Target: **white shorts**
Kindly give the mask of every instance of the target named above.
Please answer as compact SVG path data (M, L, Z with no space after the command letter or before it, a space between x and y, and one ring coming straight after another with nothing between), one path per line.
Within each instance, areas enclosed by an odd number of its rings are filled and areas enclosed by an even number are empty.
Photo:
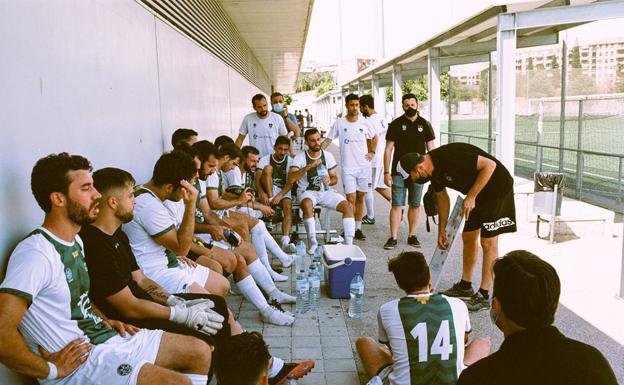
M331 189L326 191L315 191L307 190L299 194L299 203L301 204L302 201L307 198L312 200L313 207L319 205L319 206L333 210L336 210L337 207L341 202L346 200L346 198L335 191L336 190Z
M188 293L190 286L194 283L204 286L208 279L210 270L204 266L200 265L193 267L181 262L179 262L178 266L159 271L149 277L170 293Z
M390 188L385 184L384 179L384 169L383 165L379 165L381 166L379 167L372 168L372 188L375 189L379 188L381 189Z
M139 372L143 365L155 363L163 334L162 330L142 329L133 336L127 334L126 337L116 336L103 343L94 346L86 362L70 375L60 380L39 380L41 384L50 385L133 385L137 383Z
M271 197L271 199L282 191L283 190L279 187L274 185L273 188L273 197ZM291 191L290 191L285 194L284 195L281 200L288 199L292 199Z
M241 207L236 210L237 212L243 213L258 219L263 217L263 213L261 211L253 209L254 208L248 207Z
M357 191L362 192L366 192L370 190L371 186L371 169L367 167L347 172L343 170L341 174L345 194L349 194L354 193Z

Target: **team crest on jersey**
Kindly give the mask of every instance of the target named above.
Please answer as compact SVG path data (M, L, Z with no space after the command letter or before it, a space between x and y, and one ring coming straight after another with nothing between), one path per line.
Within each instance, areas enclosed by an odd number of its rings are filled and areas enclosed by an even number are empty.
M363 133L363 129L361 128L359 128L359 130L362 134Z
M405 131L406 131L407 127L406 125L402 125L402 130Z
M448 182L452 182L453 180L454 179L450 176L448 175L447 174L445 178Z
M270 129L271 128L273 127L273 124L271 123L268 124Z
M418 126L418 131L421 132L423 132L423 126L421 125Z
M65 273L66 279L68 282L72 282L73 280L73 274L72 270L68 267L66 268L65 269Z
M80 254L78 250L74 250L72 253L72 257L75 258L77 258L79 255Z
M253 123L253 127L256 127L256 123Z
M118 375L122 376L126 376L130 374L131 373L133 369L131 365L127 364L122 364L118 366L117 371Z

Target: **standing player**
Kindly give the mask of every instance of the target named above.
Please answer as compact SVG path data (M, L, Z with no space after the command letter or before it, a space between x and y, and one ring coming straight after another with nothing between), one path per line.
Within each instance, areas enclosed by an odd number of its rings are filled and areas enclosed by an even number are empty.
M448 221L450 209L450 200L445 187L451 188L465 194L462 215L466 220L462 235L463 245L463 269L461 281L445 292L446 295L467 299L468 310L475 311L490 309L489 290L492 285L492 264L498 257L498 235L516 231L513 179L507 169L494 157L475 146L464 143L452 143L440 147L425 155L414 153L404 155L397 166L401 176L422 183L430 180L435 190L439 213L438 247L444 250L447 246L445 227ZM479 290L475 293L472 287L472 276L479 252L479 238L483 253L482 278Z
M288 181L288 173L291 163L291 159L288 155L288 153L291 142L289 138L284 136L279 136L276 140L274 147L274 153L261 158L258 167L258 171L260 174L260 182L258 185L259 198L261 203L272 207L281 206L283 215L282 226L281 248L286 252L291 253L296 251L294 244L292 244L289 235L290 229L292 225L292 205L291 190L292 186Z
M355 344L366 372L374 378L368 384L410 385L425 384L454 384L464 367L486 356L490 350L490 342L479 337L465 347L471 327L466 305L460 300L433 293L429 269L424 256L419 252L404 252L388 262L388 268L393 274L399 287L406 292L407 296L386 303L381 306L378 315L380 344L370 337L359 338Z
M377 143L374 156L371 162L372 168L372 187L367 191L365 199L366 205L366 214L361 221L367 224L375 224L374 201L373 190L376 191L389 202L391 201L391 191L389 187L385 185L384 181L383 164L383 155L385 148L385 139L387 131L387 124L383 117L374 110L374 100L372 96L368 95L363 95L360 99L360 110L362 114L372 125L377 136Z
M402 106L405 113L390 123L386 137L386 145L384 153L384 181L392 190L392 205L390 213L390 236L383 248L389 250L396 247L399 227L402 219L403 209L406 202L406 191L408 194L409 202L408 217L408 244L415 247L420 247L420 243L416 237L416 233L422 195L423 185L415 182L409 182L405 185L405 180L397 171L396 166L402 155L411 152L417 152L422 154L433 149L435 136L430 123L418 115L418 102L416 96L412 94L405 94L402 98Z
M335 138L339 138L341 161L341 174L345 194L355 213L355 239L364 240L366 238L361 229L365 206L364 197L371 187L371 161L374 157L377 140L377 136L370 122L359 114L360 106L358 95L350 94L345 97L347 113L346 117L338 119L332 126L323 144L323 149L327 148Z
M353 217L353 207L344 197L331 188L337 181L336 168L337 164L332 154L322 150L320 134L317 129L313 128L307 130L304 134L305 142L308 147L308 151L300 152L293 161L288 176L290 184L298 183L298 197L300 205L303 211L304 223L308 238L308 253L313 255L318 246L313 211L317 204L324 208L342 212L345 237L345 244L352 244L355 231L355 225Z
M245 116L242 122L239 130L239 134L235 142L240 148L248 134L249 136L249 145L256 147L259 151L261 157L270 154L274 143L277 137L281 135L287 135L287 131L283 117L269 110L267 101L265 96L261 94L255 94L252 99L252 105L255 111Z

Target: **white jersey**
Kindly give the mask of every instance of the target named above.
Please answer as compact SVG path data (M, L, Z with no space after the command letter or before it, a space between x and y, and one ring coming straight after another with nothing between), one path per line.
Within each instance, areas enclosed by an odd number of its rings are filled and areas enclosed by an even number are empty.
M269 110L267 117L263 119L259 118L255 112L249 114L245 116L241 124L239 131L240 135L247 135L249 139L249 144L257 148L260 153L260 157L267 155L273 152L274 143L278 136L287 135L287 129L282 116Z
M323 159L321 165L307 171L306 175L300 178L298 182L298 193L300 194L307 190L317 191L321 191L325 190L322 186L321 178L319 174L319 169L325 167L328 171L337 167L337 164L333 155L329 152L322 150L320 155L315 158L310 157L307 151L302 152L297 154L294 159L291 166L293 168L300 169L306 167L306 165L319 158Z
M383 118L380 113L375 113L367 118L373 127L374 131L378 137L377 146L375 151L375 155L371 161L372 167L377 168L383 168L383 160L385 148L385 138L388 128L387 122Z
M82 242L78 234L72 242L67 242L57 237L44 228L38 228L20 242L11 255L8 265L5 279L0 285L0 292L16 295L25 299L30 304L19 325L19 329L28 346L35 354L39 355L38 344L50 352L59 351L76 338L85 337L93 344L100 344L117 335L115 331L104 327L100 318L93 313L89 296L90 281L84 258Z
M175 217L159 198L151 191L143 187L139 187L135 192L135 198L134 217L132 221L123 225L123 230L128 236L132 250L135 255L138 265L146 276L152 276L156 273L171 267L176 267L178 264L177 256L163 246L157 243L154 239L177 227Z
M223 189L227 189L228 187L235 186L242 186L242 175L239 167L234 167L234 168L227 172L223 173L224 176L223 181Z
M327 138L332 139L339 138L339 142L341 161L341 171L347 173L371 166L371 162L364 157L368 153L367 140L373 138L375 134L374 128L368 120L359 114L358 119L354 122L349 122L345 117L337 119L332 126L327 134Z
M423 379L427 379L427 383L455 383L463 369L465 333L471 330L469 315L466 305L461 300L439 294L409 296L388 302L381 306L378 314L379 332L379 341L390 346L393 358L393 369L388 378L391 385L409 385L424 384Z
M219 198L221 197L225 189L224 184L225 176L223 172L217 169L216 171L209 175L206 180L205 183L206 190L216 190ZM222 217L226 214L228 210L219 210L211 208L211 210L220 217Z

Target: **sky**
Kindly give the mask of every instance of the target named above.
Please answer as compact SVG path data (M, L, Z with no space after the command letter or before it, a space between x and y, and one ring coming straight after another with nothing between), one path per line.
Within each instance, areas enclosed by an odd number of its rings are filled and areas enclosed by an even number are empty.
M500 2L489 0L437 0L433 2L429 0L315 0L303 57L303 67L310 63L331 64L339 64L341 48L343 62L357 58L374 58L381 57L381 15L383 2L384 26L385 58L391 58L442 32L452 26L493 5L503 3L510 4L523 2L518 0L511 0ZM569 30L567 40L573 43L577 38L580 42L611 38L620 38L624 41L624 29L620 27L624 21L620 19L592 23ZM339 21L342 15L342 29Z

